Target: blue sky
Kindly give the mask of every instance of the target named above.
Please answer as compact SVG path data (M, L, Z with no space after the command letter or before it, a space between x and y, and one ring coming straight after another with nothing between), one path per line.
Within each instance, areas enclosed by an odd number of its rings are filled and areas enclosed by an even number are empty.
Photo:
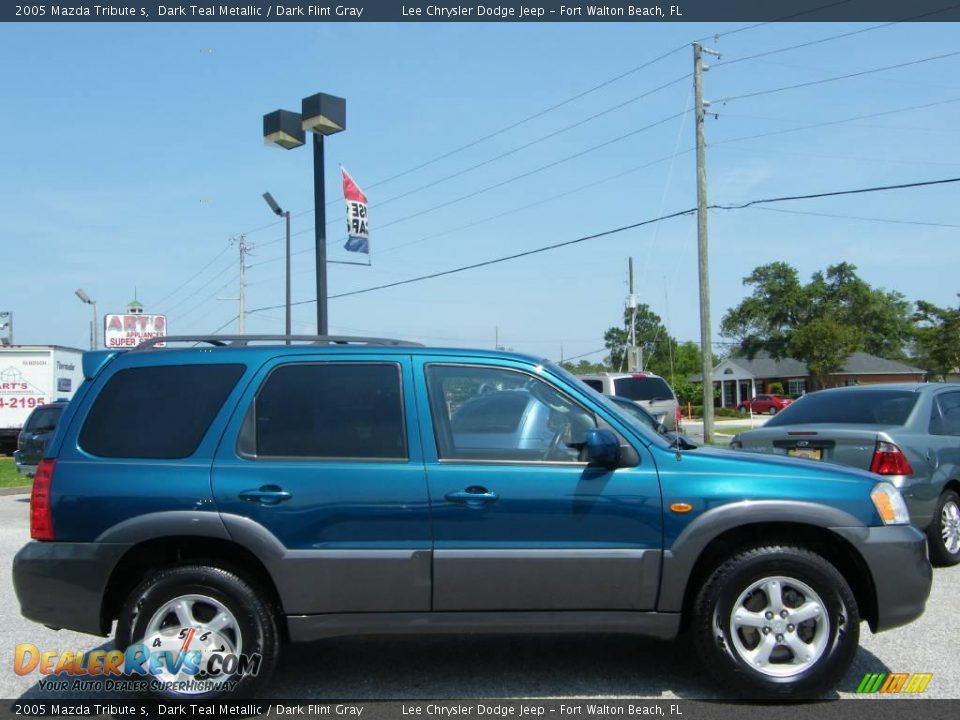
M282 229L260 197L266 189L295 214L293 300L314 298L312 157L308 147L285 152L262 145L261 116L278 107L298 110L301 97L320 91L347 97L348 129L327 141L327 201L341 199L337 163L343 163L370 199L372 268L329 265L330 294L347 292L595 233L695 205L693 126L690 113L460 202L434 207L570 156L692 107L689 78L588 122L583 120L691 72L689 48L482 143L388 183L372 185L547 108L697 37L732 31L743 25L653 24L116 24L0 26L3 91L0 209L3 218L0 309L15 311L17 343L88 344L90 310L72 294L80 286L98 301L100 313L121 312L135 290L149 312L167 313L171 333L210 333L236 316L237 281L238 259L227 238L245 231L254 248L248 273L248 308L283 303ZM720 116L706 125L711 203L960 176L956 115L960 102L892 114L886 111L960 98L960 56L846 80L725 103L722 98L958 51L956 25L931 23L895 25L788 52L713 68L705 77L706 96ZM699 338L695 218L690 216L451 277L330 301L331 332L396 336L444 345L492 346L498 328L502 345L556 359L601 349L603 330L618 321L626 295L626 258L636 258L639 301L649 304L681 341ZM786 259L805 277L833 263L850 260L869 283L942 305L956 305L959 228L875 222L750 209L709 216L713 326L744 296L742 277L759 264ZM940 187L776 205L784 210L960 225L956 184ZM728 60L863 28L871 25L768 24L708 41ZM344 252L343 204L328 208L330 259L360 260ZM249 314L247 332L283 332L283 310ZM570 129L430 188L386 201L572 125ZM744 141L721 141L862 115L865 119ZM295 308L294 331L314 332L314 305ZM209 268L182 288L184 281L209 262Z

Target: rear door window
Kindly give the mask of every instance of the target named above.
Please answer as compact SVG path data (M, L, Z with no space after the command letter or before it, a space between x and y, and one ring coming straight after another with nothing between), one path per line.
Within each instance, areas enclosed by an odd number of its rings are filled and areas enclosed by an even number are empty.
M241 452L263 458L286 458L404 460L408 458L401 384L400 366L394 363L318 363L282 365L269 375L256 397L253 410L255 452L241 446Z
M931 424L931 433L942 435L960 435L960 392L941 393L937 396Z
M178 365L132 368L118 371L105 384L96 399L80 431L79 444L84 451L100 457L170 459L189 457L195 452L215 416L245 370L245 366L238 364L204 364L200 365Z
M598 380L583 380L584 383L590 387L598 392L603 392L603 385L602 381Z

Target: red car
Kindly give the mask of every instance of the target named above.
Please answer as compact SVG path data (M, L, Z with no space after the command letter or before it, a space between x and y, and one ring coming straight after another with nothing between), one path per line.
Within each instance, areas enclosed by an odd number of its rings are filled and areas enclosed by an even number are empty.
M770 394L758 394L753 399L741 402L737 407L737 411L751 411L758 414L766 413L772 415L790 405L793 401L792 399Z

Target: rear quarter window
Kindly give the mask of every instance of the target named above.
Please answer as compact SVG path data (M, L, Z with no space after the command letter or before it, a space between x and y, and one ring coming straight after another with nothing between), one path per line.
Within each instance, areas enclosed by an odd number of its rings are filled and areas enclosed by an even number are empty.
M120 370L106 382L93 404L80 432L79 443L83 450L95 456L117 458L172 459L189 457L195 452L215 416L245 370L245 366L238 364L205 364L145 367Z
M767 421L766 427L801 424L837 423L888 425L904 425L918 400L919 394L913 391L872 389L849 392L835 392L811 393L798 400Z

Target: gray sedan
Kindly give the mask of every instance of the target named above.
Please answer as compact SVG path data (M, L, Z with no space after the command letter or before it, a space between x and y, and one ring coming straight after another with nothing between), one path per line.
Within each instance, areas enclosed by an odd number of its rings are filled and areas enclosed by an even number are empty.
M748 451L784 455L857 467L883 476L900 488L907 503L912 522L928 535L931 560L936 564L949 565L960 563L960 384L934 384L906 383L835 388L808 394L770 419L763 427L736 436L731 442L731 447Z

